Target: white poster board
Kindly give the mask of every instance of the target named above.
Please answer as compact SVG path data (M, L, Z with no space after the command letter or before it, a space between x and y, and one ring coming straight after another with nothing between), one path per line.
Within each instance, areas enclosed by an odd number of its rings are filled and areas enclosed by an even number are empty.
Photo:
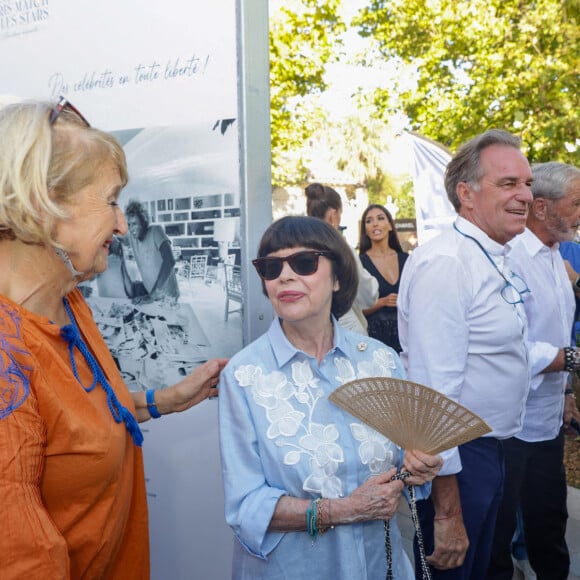
M101 0L97 2L85 0L0 0L0 39L2 43L2 94L28 98L43 98L65 94L79 110L86 111L91 123L105 130L116 130L160 126L182 125L237 115L235 0L216 0L211 2L172 0L157 2Z
M163 229L175 251L180 298L166 313L157 304L134 305L114 278L91 282L90 302L131 389L161 386L209 356L229 357L268 323L266 311L254 312L253 299L245 296L243 305L227 299L225 263L230 259L247 279L247 267L260 233L268 224L269 179L268 108L264 106L267 83L267 8L255 1L217 0L167 0L163 2L136 0L0 0L0 100L45 99L65 95L93 125L116 134L127 153L130 181L120 200L123 208L130 197L144 204L152 223ZM159 580L189 578L229 579L233 536L224 519L217 427L217 401L207 401L185 413L144 425L144 454L150 513L152 577ZM248 55L239 53L248 44L247 21L253 21L251 46L260 41L259 70L248 65ZM208 256L204 276L193 275L193 256ZM255 213L261 225L253 224L246 208L260 195L263 207ZM248 167L248 155L260 147L261 168ZM257 108L248 103L248 91L254 93ZM257 281L247 280L247 290L258 289ZM260 125L256 135L251 124Z

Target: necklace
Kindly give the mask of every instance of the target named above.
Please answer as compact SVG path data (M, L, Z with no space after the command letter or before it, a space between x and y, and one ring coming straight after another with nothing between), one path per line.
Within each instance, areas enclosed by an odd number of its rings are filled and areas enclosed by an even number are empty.
M460 234L476 243L476 244L486 257L495 269L504 280L507 284L509 282L497 265L483 246L476 238L472 236L467 234L459 229L454 222L453 228Z
M63 297L63 302L70 319L71 323L62 327L60 331L61 336L68 344L69 355L74 375L77 381L87 393L91 392L99 383L107 395L107 402L111 413L116 423L124 422L127 430L131 436L135 445L140 447L143 442L143 435L135 418L131 412L120 403L105 375L99 364L83 340L75 319L67 299ZM74 353L75 346L83 356L93 375L93 380L91 385L87 387L83 384L78 374Z
M458 228L456 224L453 224L453 228L461 235L473 241L477 245L500 276L504 280L505 284L500 293L503 299L509 304L514 305L523 303L523 295L531 291L526 284L525 280L513 272L510 271L511 281L506 277L480 242L474 237L465 233Z

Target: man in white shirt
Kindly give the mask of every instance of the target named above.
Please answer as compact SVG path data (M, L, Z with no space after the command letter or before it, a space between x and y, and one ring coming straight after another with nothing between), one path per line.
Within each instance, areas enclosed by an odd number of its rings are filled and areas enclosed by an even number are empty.
M532 176L529 164L519 148L520 140L506 131L490 130L476 137L461 147L448 165L445 176L446 192L459 215L453 228L414 250L403 271L398 300L400 337L403 348L402 357L410 380L435 388L479 414L492 428L491 433L445 453L444 467L434 481L430 499L418 503L423 535L433 578L485 579L491 549L495 520L502 493L504 470L501 440L513 436L521 430L526 396L529 388L528 354L525 342L526 324L522 301L526 288L522 280L513 276L508 263L509 242L524 230L532 198L531 189Z
M513 573L510 546L516 525L516 509L521 505L526 546L531 566L539 578L567 580L570 560L565 538L567 515L566 495L567 489L563 461L564 439L562 418L580 418L571 390L566 392L568 372L580 369L580 353L569 345L575 307L574 293L559 249L559 243L573 238L580 223L580 169L562 163L550 162L533 166L532 203L525 232L513 240L512 266L526 281L531 292L523 298L528 321L528 340L532 376L522 432L504 442L506 472L503 497L497 517L492 555L487 578L511 580Z

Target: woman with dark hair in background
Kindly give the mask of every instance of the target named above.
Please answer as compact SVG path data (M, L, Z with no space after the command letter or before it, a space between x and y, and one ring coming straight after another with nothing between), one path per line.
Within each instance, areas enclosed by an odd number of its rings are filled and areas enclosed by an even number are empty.
M393 218L386 208L378 204L372 204L365 209L361 220L359 250L361 263L368 272L377 279L379 287L379 298L373 306L363 311L368 321L368 334L390 346L399 353L402 349L399 341L397 323L397 298L401 273L408 256L402 249L397 233Z
M341 326L362 334L367 334L367 320L362 310L372 307L376 303L378 296L378 281L364 269L355 251L349 246L355 257L359 280L357 292L352 307L338 320ZM341 197L333 188L317 183L313 183L304 188L307 199L307 216L315 217L327 222L336 229L339 228L343 209Z

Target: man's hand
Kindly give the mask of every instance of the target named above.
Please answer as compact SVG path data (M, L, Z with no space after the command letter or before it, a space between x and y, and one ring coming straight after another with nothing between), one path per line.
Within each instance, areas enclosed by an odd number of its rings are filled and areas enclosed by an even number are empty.
M434 552L426 558L427 562L435 568L443 570L457 567L462 564L469 546L469 542L463 521L461 503L458 485L455 475L436 477L433 481L431 498L435 509L434 522Z
M432 554L426 558L427 562L435 568L443 570L454 568L462 565L468 548L469 544L461 513L447 517L435 517L434 526L434 542L435 548Z

